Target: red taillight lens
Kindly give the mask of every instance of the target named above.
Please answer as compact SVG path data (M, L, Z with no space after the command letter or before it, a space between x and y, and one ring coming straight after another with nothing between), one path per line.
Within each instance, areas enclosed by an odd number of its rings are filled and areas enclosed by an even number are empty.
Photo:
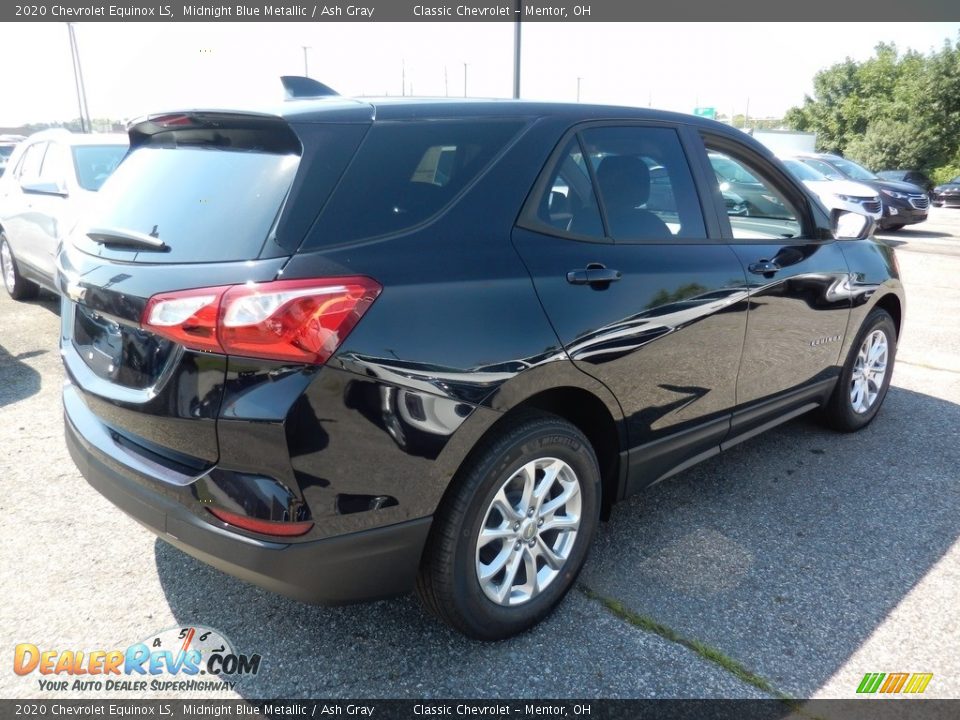
M218 352L223 352L217 336L217 323L221 299L228 287L211 287L158 294L150 298L144 311L141 323L146 329L180 344L194 349Z
M381 286L368 278L351 277L322 280L293 280L231 287L224 295L219 318L219 334L222 345L228 354L321 364L330 357L379 294Z
M220 520L235 527L262 534L275 536L290 537L302 535L308 532L315 524L311 521L287 522L263 520L237 514L221 509L207 508L209 512Z
M148 300L142 322L144 328L190 348L243 356L316 364L322 364L332 355L380 293L382 287L370 278L354 276L339 278L289 280L222 287L204 288L160 294Z

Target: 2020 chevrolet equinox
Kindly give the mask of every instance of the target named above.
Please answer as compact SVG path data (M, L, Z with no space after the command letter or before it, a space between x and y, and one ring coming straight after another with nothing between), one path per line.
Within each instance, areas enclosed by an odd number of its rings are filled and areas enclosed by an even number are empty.
M63 392L68 446L80 470L97 490L165 540L232 575L307 602L342 603L416 591L434 613L470 637L508 637L537 623L560 601L581 569L599 520L613 503L781 422L814 409L835 429L856 431L876 417L890 382L905 302L892 249L870 240L871 219L825 208L756 141L719 123L683 115L629 108L508 101L358 100L328 97L293 101L263 112L186 111L150 116L130 125L130 152L100 191L96 207L60 252L58 283L63 296L61 349L69 380ZM762 182L771 213L730 216L710 159L723 156Z

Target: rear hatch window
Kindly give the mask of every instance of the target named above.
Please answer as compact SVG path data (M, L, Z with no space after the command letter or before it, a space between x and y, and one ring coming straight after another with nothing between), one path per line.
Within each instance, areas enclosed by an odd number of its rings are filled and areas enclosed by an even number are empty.
M152 116L130 127L130 152L103 185L95 201L71 235L71 243L85 253L126 262L175 265L240 261L291 254L298 246L348 164L370 122L291 124L281 116L245 113L194 111Z
M280 154L212 147L161 147L145 146L133 151L102 186L83 230L94 230L109 241L111 232L116 233L117 243L95 242L83 233L76 233L74 242L85 252L101 254L112 249L114 258L126 237L148 237L162 241L165 250L155 251L133 245L124 248L127 258L142 263L195 263L257 258L274 224L297 170L300 155L292 153Z

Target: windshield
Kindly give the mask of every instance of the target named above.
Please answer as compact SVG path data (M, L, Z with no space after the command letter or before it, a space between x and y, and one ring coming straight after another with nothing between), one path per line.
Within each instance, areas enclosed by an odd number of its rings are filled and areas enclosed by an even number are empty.
M876 175L863 167L851 161L840 158L831 158L831 163L844 173L850 178L856 180L865 180L869 181L878 179Z
M798 180L803 181L825 181L830 180L825 176L811 167L797 160L791 159L786 159L782 161L787 170Z
M760 185L760 181L739 164L719 155L710 154L709 159L714 170L721 180L725 180L729 182Z
M72 148L78 183L82 188L92 191L98 191L126 154L128 147L124 145L80 145Z
M13 152L14 146L6 146L0 145L0 157L8 158Z

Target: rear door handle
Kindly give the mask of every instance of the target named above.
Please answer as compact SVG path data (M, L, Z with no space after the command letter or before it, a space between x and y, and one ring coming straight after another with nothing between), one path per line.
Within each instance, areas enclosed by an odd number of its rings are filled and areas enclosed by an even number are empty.
M779 271L782 267L775 262L770 260L761 260L751 264L748 267L749 272L760 275L771 275Z
M593 286L606 285L612 282L619 281L622 277L622 273L617 270L607 268L599 264L590 264L584 269L569 271L566 276L568 283L575 285L589 285Z

